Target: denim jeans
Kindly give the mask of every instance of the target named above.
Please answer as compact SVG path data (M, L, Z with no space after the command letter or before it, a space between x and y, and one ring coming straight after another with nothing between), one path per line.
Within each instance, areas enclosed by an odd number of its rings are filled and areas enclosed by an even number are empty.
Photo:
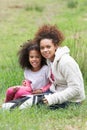
M61 104L56 104L49 106L49 109L55 110L61 108L66 108L70 105L76 105L77 106L82 104L79 102L78 103L74 102L67 102L69 101L65 102Z

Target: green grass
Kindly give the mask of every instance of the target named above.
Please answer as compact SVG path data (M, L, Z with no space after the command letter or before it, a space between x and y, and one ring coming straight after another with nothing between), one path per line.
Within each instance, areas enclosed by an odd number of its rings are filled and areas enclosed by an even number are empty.
M87 94L87 66L86 68L87 62L87 8L87 1L77 0L78 3L76 7L72 8L68 6L70 1L69 0L63 1L65 0L43 0L43 2L34 0L13 0L15 1L9 0L9 2L8 1L4 0L0 2L0 104L2 104L4 100L6 89L10 86L16 85L20 84L23 78L23 71L20 67L18 63L18 60L17 53L19 49L21 44L22 44L27 40L33 38L36 31L39 26L45 23L56 24L64 33L66 37L66 38L63 44L69 46L70 50L71 50L71 54L79 64L83 75L85 86L86 96ZM82 105L77 107L73 105L66 109L62 109L56 110L55 111L49 110L44 106L39 107L35 106L30 109L25 109L27 110L20 111L17 109L13 111L4 111L0 108L0 130L86 130L87 128L87 101L85 100Z
M85 111L86 112L87 112L87 109L86 111L85 110L86 108L86 106L84 105L82 106L71 106L67 109L61 109L53 111L48 109L44 106L43 108L43 106L39 108L35 107L32 107L30 110L28 109L21 111L20 111L16 109L15 110L10 112L8 111L0 111L0 123L0 128L5 130L9 129L14 130L25 130L23 129L30 130L51 130L73 130L71 129L80 130L86 130L87 126L86 125L86 114L82 111Z

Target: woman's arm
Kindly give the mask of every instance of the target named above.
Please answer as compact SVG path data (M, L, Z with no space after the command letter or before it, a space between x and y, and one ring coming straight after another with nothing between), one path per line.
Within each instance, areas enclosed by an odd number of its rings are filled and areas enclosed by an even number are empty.
M77 64L67 63L65 64L61 67L61 71L63 75L65 80L66 80L67 84L67 88L64 89L64 90L56 92L56 93L50 95L46 95L45 97L45 101L46 103L48 102L49 105L56 104L58 103L59 104L63 103L67 101L72 101L70 100L76 101L77 98L75 97L78 97L78 101L83 100L84 96L85 98L84 89L84 85L82 75L79 68ZM47 99L47 102L46 101Z

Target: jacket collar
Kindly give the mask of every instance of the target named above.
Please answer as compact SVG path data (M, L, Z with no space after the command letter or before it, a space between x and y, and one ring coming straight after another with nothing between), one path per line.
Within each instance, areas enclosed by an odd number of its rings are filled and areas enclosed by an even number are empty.
M54 61L59 61L61 57L65 54L69 54L70 51L68 47L66 46L62 47L58 47L58 48L55 53L55 56ZM47 63L49 67L50 65L50 60L47 59Z
M65 54L69 54L70 51L68 47L66 46L62 47L58 47L58 48L55 53L55 59L53 60L59 61L61 57Z

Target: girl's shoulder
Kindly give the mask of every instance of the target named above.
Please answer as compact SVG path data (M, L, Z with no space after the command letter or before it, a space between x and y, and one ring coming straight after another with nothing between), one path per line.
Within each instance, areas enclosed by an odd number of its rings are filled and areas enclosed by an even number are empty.
M49 67L46 65L44 65L41 69L40 73L41 72L44 76L44 74L47 75L48 75L49 71Z
M30 71L30 69L25 68L24 73L29 73Z
M48 73L49 68L47 67L49 66L45 65L43 66L42 66L40 70L35 72L34 72L31 70L26 68L24 71L24 74L31 74L44 73Z
M43 65L41 69L44 70L48 70L48 65L44 65L44 67Z

